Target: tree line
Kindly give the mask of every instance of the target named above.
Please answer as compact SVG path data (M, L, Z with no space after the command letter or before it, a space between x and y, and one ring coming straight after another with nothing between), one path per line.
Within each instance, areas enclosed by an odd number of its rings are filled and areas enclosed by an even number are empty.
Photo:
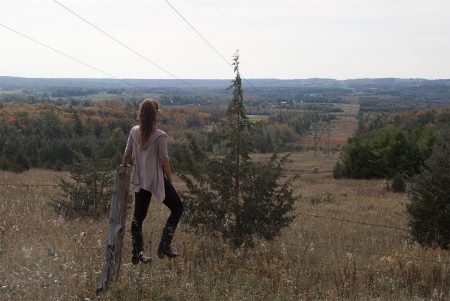
M88 157L95 151L101 159L108 159L110 169L120 164L127 137L131 127L137 124L137 113L140 101L125 102L121 100L83 101L74 100L66 103L58 101L54 102L40 99L40 101L27 103L21 102L0 102L0 169L20 172L32 168L43 168L59 170L67 170L75 161L79 154ZM275 150L294 151L303 150L301 146L295 144L308 130L312 123L335 118L334 115L315 112L305 112L301 110L285 110L253 108L248 112L268 114L261 118L260 125L252 128L249 138L258 152L262 153L271 152ZM170 135L169 143L172 164L176 170L183 158L178 151L187 131L198 138L198 142L204 151L221 153L214 139L207 139L199 133L210 131L213 127L214 120L220 120L226 114L226 107L222 105L210 105L208 106L163 106L160 116L160 127Z
M73 162L78 153L90 158L95 148L100 158L109 159L110 168L114 168L120 164L129 131L136 123L139 103L124 103L119 100L102 100L89 106L65 104L49 102L40 102L31 104L18 102L0 103L0 169L20 172L32 168L43 168L63 170ZM161 121L167 131L173 132L190 127L200 127L206 125L208 115L192 108L171 108L162 112Z
M372 96L368 96L360 97L358 101L360 105L360 112L369 113L367 112L386 113L400 113L408 111L419 110L427 110L432 108L436 109L448 107L449 102L448 98L438 99L429 99L419 98L405 97L383 98L379 96L374 95Z

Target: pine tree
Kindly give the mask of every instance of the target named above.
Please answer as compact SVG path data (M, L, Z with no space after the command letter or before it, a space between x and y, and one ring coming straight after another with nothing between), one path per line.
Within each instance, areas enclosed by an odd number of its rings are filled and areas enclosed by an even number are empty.
M407 210L409 214L409 220L410 232L413 238L420 244L435 247L440 247L444 249L450 249L450 128L446 128L435 143L432 154L421 169L421 173L411 179L411 185L407 195L411 201L407 206Z
M288 157L280 157L274 154L268 163L253 162L249 155L254 151L249 138L249 130L253 125L246 116L244 110L244 102L241 79L239 71L239 56L236 52L233 61L236 76L229 89L233 88L233 98L228 106L226 116L208 136L209 140L219 141L222 148L222 156L209 156L201 149L192 136L188 136L188 143L183 147L184 157L184 172L179 175L186 184L188 189L183 195L187 212L184 216L184 221L191 226L205 230L209 233L219 233L237 246L244 244L251 245L253 236L271 239L280 234L281 229L289 225L294 217L292 213L294 205L298 197L294 196L292 184L296 177L291 178L280 185L279 180L284 177L282 166L288 162Z
M51 204L57 213L70 217L98 217L106 215L109 211L109 205L111 200L114 176L108 168L108 161L99 157L99 151L92 145L88 147L92 149L92 156L86 157L80 153L77 154L76 161L70 168L71 180L67 180L61 179L59 186L62 191L62 196L53 200Z

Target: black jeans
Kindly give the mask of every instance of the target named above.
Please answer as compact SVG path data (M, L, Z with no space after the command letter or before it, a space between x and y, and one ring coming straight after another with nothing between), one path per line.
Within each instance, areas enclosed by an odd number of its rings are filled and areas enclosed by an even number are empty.
M169 218L168 216L167 222L176 227L178 224L183 213L184 209L183 205L180 198L178 194L171 183L164 177L165 198L163 204L169 208L171 212ZM146 190L141 189L139 192L135 193L135 207L133 221L131 227L131 232L141 232L143 222L146 217L148 209L152 195L152 193Z

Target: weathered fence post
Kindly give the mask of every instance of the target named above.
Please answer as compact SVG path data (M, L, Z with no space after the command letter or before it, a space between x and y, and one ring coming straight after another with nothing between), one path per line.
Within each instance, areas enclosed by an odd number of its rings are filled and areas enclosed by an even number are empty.
M117 281L119 274L122 251L127 209L127 203L130 186L131 167L118 166L117 172L113 191L109 217L109 222L104 257L105 257L102 269L101 280L100 284L96 291L97 295L108 288L109 283Z

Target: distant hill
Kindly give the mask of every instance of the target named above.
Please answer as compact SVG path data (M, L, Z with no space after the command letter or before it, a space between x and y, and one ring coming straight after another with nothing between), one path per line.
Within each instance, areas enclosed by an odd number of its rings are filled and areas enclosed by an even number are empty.
M226 89L230 84L232 80L214 79L184 79L180 80L174 79L123 79L126 83L116 79L73 78L28 78L0 76L0 90L19 90L24 89L32 91L51 91L62 88L75 87L87 89L102 89L133 88L133 85L143 89L154 88L163 88L167 87L176 88L185 88L190 89L193 87L203 90L216 89ZM357 79L341 80L317 78L311 79L291 79L287 80L279 79L251 79L243 80L243 86L248 87L252 86L258 88L297 88L314 87L327 88L350 89L360 90L363 89L371 89L426 86L450 86L450 79L429 80L423 79L405 79L391 78Z

